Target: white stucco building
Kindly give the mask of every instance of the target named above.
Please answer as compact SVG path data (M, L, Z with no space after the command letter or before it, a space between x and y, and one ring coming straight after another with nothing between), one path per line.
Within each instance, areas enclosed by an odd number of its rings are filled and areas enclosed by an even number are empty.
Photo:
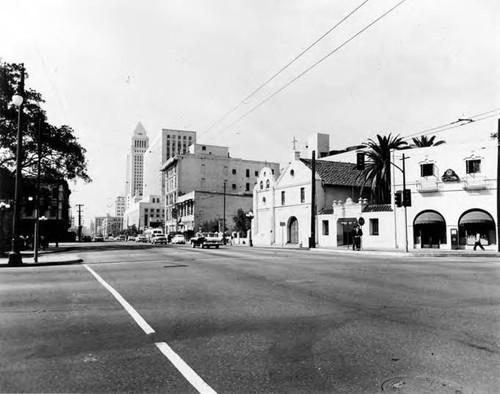
M409 248L471 249L474 245L476 233L480 234L482 245L487 249L495 250L498 239L496 224L497 218L497 139L491 139L464 143L448 143L433 147L421 148L394 152L394 160L399 162L403 152L409 157L406 161L406 187L411 190L411 206L407 208L407 227ZM404 208L396 208L396 237L399 248L405 242ZM393 191L403 190L402 175L400 171L396 171Z
M304 159L300 157L300 153L296 150L292 161L281 173L278 178L267 168L262 169L254 189L254 218L252 222L252 238L255 245L272 245L283 246L288 245L309 246L309 240L311 236L311 215L314 216L315 235L314 242L318 243L318 226L316 220L316 216L327 211L331 212L334 201L361 198L361 182L358 178L359 173L355 163L321 160L315 160L315 208L313 214L311 205L312 197L312 159ZM334 233L329 229L334 225L329 222L324 229L329 237L335 237ZM350 228L347 224L345 231L350 232ZM369 190L365 188L363 195L367 194Z
M409 250L424 248L457 249L473 249L476 235L480 234L481 243L486 250L497 250L498 235L497 224L497 139L492 138L470 142L450 142L437 146L393 151L391 162L402 168L401 156L405 155L405 173L406 187L411 197L411 205L406 208L406 221L404 207L395 206L394 193L403 190L402 172L393 166L392 173L392 204L369 204L366 194L360 195L357 185L351 178L352 191L338 186L330 174L341 171L346 176L356 164L351 163L351 167L341 167L347 163L335 163L336 156L328 156L316 161L316 191L315 244L321 247L349 247L352 241L351 230L354 224L363 223L363 248L405 249L407 244ZM277 179L263 168L254 191L254 207L255 217L252 228L254 244L283 246L297 244L307 246L310 234L311 204L311 181L310 160L299 159L297 152L295 158ZM332 162L331 167L325 166L323 162ZM346 154L339 157L345 160Z

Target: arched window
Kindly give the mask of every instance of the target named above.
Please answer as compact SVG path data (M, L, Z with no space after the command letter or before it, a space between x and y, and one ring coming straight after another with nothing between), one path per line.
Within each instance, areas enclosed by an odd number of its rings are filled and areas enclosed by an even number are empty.
M263 187L263 181L260 181L260 188L262 191Z
M270 187L270 181L268 178L266 181L266 189L269 189Z

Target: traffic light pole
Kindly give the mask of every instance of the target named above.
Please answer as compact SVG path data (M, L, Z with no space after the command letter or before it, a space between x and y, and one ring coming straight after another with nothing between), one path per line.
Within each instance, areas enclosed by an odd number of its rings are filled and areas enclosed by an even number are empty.
M407 216L407 205L405 200L404 207L405 228L405 252L408 253L408 237ZM406 188L405 166L405 162L406 158L404 152L401 160L403 161L402 165L403 183L403 194L405 194Z
M409 250L408 247L408 237L407 214L407 210L408 202L406 196L407 192L406 191L406 183L405 164L405 160L409 158L410 157L406 157L404 153L402 154L402 158L401 160L403 161L402 168L392 162L389 163L402 172L403 178L403 195L401 196L403 205L404 207L404 212L405 242L405 251L407 254Z

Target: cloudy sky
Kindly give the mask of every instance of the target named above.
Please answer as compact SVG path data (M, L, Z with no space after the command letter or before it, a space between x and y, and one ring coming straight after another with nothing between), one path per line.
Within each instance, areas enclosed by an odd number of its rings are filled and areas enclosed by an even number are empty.
M73 184L72 205L84 204L85 221L109 213L115 197L124 191L125 159L135 125L141 121L151 140L164 128L197 130L199 142L229 146L232 157L274 161L285 165L291 156L292 138L297 138L302 148L307 137L316 132L330 133L332 149L358 144L378 134L396 133L408 135L453 122L457 119L487 113L482 121L441 132L438 137L446 140L484 138L496 131L500 110L500 56L498 19L500 12L499 0L407 0L367 29L361 31L401 1L396 0L149 0L0 0L0 57L7 62L23 62L29 74L27 85L42 93L50 122L56 125L69 124L87 151L92 184ZM243 100L360 5L359 9L248 100Z

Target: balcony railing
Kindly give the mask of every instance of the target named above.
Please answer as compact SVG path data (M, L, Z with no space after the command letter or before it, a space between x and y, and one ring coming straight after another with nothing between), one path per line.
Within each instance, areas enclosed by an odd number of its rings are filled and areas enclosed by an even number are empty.
M472 175L468 175L462 179L462 183L464 190L479 190L486 189L488 186L487 180L485 176Z
M417 191L418 191L422 193L431 192L435 192L439 190L439 185L438 181L436 177L425 177L418 179L416 183Z

